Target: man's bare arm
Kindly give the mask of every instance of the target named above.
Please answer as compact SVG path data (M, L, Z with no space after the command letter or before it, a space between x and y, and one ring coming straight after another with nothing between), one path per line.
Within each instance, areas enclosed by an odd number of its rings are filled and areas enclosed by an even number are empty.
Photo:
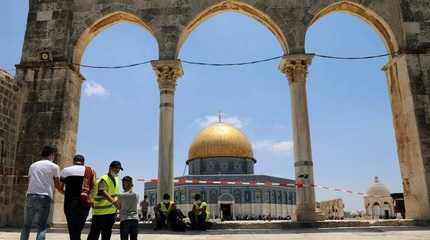
M64 184L60 181L59 177L55 177L53 179L54 181L54 185L55 187L60 193L64 194Z

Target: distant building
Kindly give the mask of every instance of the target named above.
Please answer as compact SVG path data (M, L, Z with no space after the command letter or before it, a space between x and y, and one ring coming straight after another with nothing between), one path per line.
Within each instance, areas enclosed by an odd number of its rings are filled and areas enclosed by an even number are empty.
M254 175L254 165L256 161L253 154L252 145L241 131L228 124L219 121L202 130L195 138L190 148L187 163L189 167L189 175L177 177L175 185L175 201L184 212L191 211L194 195L198 193L208 202L211 218L236 219L241 219L245 218L256 219L260 217L282 218L293 217L295 212L296 196L294 180L262 175ZM150 212L156 203L157 195L157 183L145 183L145 194L149 196Z
M374 181L368 189L367 194L364 198L364 202L366 211L366 215L372 217L370 218L377 219L384 218L386 219L395 217L393 202L390 192L386 186L379 181L378 177L375 177Z
M336 219L336 220L340 219L344 219L345 215L344 208L344 204L342 199L336 199L332 200L322 201L318 204L320 212L325 219Z

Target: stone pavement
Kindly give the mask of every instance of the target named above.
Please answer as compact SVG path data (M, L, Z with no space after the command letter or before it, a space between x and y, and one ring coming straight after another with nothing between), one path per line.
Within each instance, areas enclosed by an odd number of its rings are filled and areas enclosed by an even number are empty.
M139 239L152 240L225 240L227 238L230 240L277 240L285 239L292 240L300 239L311 240L399 240L430 240L430 227L370 227L368 228L344 228L322 229L305 229L283 230L212 230L204 232L191 232L175 234L171 232L155 232L151 230L142 231L139 235ZM0 229L0 240L19 240L19 231L11 229ZM47 240L67 240L69 236L65 233L48 233ZM112 240L119 240L118 230L114 230ZM30 239L36 239L33 233ZM85 233L81 239L86 239Z

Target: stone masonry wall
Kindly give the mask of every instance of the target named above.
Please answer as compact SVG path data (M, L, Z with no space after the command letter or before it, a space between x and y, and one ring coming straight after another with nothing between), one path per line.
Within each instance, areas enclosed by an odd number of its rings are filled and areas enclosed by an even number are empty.
M416 145L416 148L407 148L403 155L406 154L413 157L398 156L401 162L403 182L407 209L406 213L408 217L415 218L418 214L410 215L411 211L426 215L430 215L430 111L430 1L424 0L401 0L402 21L404 28L406 47L403 54L407 67L405 67L409 80L410 93L405 92L406 87L402 87L400 97L404 101L410 94L413 106L408 113L407 118L414 118L415 126L412 128L407 124L403 126L396 126L396 130L403 131L403 134L397 134L398 151L401 152L403 146ZM411 129L416 129L418 137L415 139L411 137ZM422 186L419 191L414 186ZM401 60L398 67L401 70ZM402 164L405 160L407 164Z
M20 111L22 100L22 93L21 88L12 76L3 70L0 70L0 209L2 209L2 215L6 216L0 219L0 227L6 224L12 216L11 207L14 203L12 198L13 186L16 179L15 165L16 149L18 130L18 126L20 119Z

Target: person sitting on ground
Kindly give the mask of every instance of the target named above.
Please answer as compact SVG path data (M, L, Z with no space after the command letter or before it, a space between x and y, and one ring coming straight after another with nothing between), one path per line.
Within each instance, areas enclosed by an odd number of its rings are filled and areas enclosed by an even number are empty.
M173 203L170 199L170 195L166 193L163 196L163 201L158 204L154 207L155 218L155 222L156 226L155 226L154 230L159 230L167 227L167 221L168 215L172 210Z
M184 232L186 229L186 224L184 221L185 216L182 211L178 208L177 209L176 203L173 202L170 212L168 212L167 219L167 224L171 230L180 232Z
M208 226L209 212L207 207L207 203L201 199L201 195L200 194L196 194L194 198L195 200L192 210L188 213L191 224L191 228L193 229L200 230L206 230Z
M148 219L148 208L149 204L147 198L149 197L146 195L144 195L144 199L140 202L141 214L141 221L147 221Z

